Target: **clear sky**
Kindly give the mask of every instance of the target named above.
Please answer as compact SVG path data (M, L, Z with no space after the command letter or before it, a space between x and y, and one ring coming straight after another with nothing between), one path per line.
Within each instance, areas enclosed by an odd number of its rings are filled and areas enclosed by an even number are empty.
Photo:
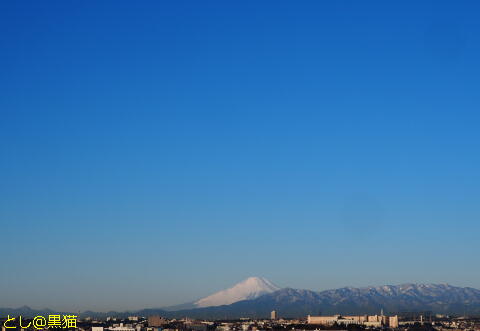
M480 190L480 83L480 4L474 1L62 1L1 1L0 6L0 222L1 228L0 307L30 306L69 310L139 309L187 302L226 287L249 276L264 276L280 286L318 290L340 287L439 281L480 288L479 242Z

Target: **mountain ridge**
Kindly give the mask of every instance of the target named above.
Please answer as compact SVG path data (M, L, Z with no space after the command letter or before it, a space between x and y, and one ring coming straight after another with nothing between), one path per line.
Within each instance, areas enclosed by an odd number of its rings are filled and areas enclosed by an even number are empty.
M394 313L410 311L431 311L441 313L461 314L468 313L480 316L480 290L469 287L459 287L447 284L429 284L407 283L398 285L369 286L360 288L348 287L321 291L287 288L263 295L255 299L236 302L230 305L202 308L172 312L172 316L177 317L184 316L213 319L217 318L260 317L264 318L268 316L271 310L275 310L285 317L304 317L309 314L315 315L322 314L376 314L382 309L386 312Z
M227 304L215 306L197 307L194 303L226 291L220 291L204 298L187 304L169 307L178 307L179 309L170 310L166 308L153 308L124 312L117 312L99 313L87 311L79 315L100 318L108 316L126 317L133 314L142 316L159 315L170 318L181 318L187 316L191 318L219 319L245 317L264 318L269 316L270 311L275 310L283 317L304 317L309 314L316 315L321 314L363 314L378 313L382 308L385 312L392 313L411 311L431 311L435 313L454 314L462 314L466 313L480 316L480 290L470 287L459 287L444 283L439 284L429 283L406 283L398 285L387 285L360 287L348 287L319 291L303 289L279 288L271 283L277 290ZM27 315L38 311L25 306L17 309L7 308L0 308L0 314L7 315L14 315L19 312ZM42 311L52 312L48 308Z

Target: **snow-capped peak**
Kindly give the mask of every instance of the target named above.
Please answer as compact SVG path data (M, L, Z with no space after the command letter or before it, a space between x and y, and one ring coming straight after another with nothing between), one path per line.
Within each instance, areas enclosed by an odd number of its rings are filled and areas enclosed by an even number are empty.
M199 300L193 304L197 307L204 307L226 305L245 300L254 299L264 294L273 292L279 290L280 288L264 278L260 277L250 277L226 290L220 291Z

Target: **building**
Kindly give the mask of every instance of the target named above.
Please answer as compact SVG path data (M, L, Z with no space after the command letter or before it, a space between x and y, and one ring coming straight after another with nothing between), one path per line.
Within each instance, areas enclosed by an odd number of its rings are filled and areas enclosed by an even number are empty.
M399 327L399 323L398 316L396 315L394 316L390 316L389 319L389 327L392 328L397 328Z
M398 328L398 316L385 316L382 311L382 315L369 315L371 316L364 315L344 316L340 315L326 316L312 316L308 315L307 320L308 324L328 325L339 324L348 325L353 324L362 325L370 327L377 327L388 326L392 328Z
M332 325L341 317L340 315L328 316L314 316L308 315L307 319L307 323L310 324L328 325Z
M107 328L107 330L112 331L137 331L131 324L125 325L122 323L121 323L117 326L115 326Z
M272 320L276 320L277 318L277 313L274 309L271 313L271 315L270 315Z
M353 320L357 322L357 324L361 325L368 320L368 316L366 315L354 315L350 316L343 316L343 318Z
M153 315L148 317L148 326L151 327L160 327L168 323L169 322L165 319L157 315Z

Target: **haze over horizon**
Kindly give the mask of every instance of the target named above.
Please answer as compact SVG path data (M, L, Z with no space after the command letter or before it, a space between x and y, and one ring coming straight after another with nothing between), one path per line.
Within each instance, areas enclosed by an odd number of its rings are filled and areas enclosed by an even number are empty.
M480 2L408 1L397 3L377 1L285 2L157 2L133 3L129 1L40 2L27 0L0 3L2 73L0 77L0 223L3 262L0 271L0 307L48 307L59 310L126 310L186 303L228 287L252 275L261 275L281 287L318 290L402 283L442 283L480 288L479 242L480 190L480 102L478 95L480 84Z
M167 311L186 310L197 308L202 308L229 305L238 301L255 299L265 294L281 290L288 290L293 288L287 286L282 288L263 277L251 276L225 289L221 289L202 298L197 299L184 302L179 305L168 306L138 307L134 309L118 310L108 309L100 311L89 309L78 310L77 313L92 311L97 313L120 312L134 312L144 309L159 309ZM459 287L448 283L437 284L427 283L423 284L417 283L405 283L403 284L387 284L358 287L358 289L382 288L391 286L398 287L402 287L419 286L428 288L432 286L445 286L449 287L453 286L458 288ZM20 307L0 307L1 308L25 308L41 310L50 309L52 307L32 307L28 305L24 305ZM346 286L338 289L350 289L356 287ZM338 290L336 289L325 289L324 291ZM310 289L297 289L300 290L312 290ZM319 293L322 291L315 291ZM62 311L60 308L58 311Z

